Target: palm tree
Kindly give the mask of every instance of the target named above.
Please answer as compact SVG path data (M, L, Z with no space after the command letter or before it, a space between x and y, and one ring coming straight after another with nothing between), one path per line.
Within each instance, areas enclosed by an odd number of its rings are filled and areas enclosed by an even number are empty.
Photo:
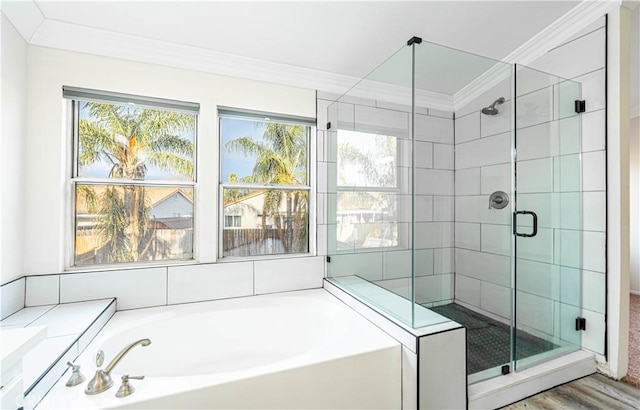
M307 135L305 127L298 125L291 125L271 122L267 124L263 136L263 141L256 141L250 137L246 136L227 142L226 149L231 152L237 152L247 156L255 156L256 160L251 175L242 179L242 182L264 184L291 185L305 185L307 181ZM262 218L262 229L266 232L266 219L269 214L274 221L275 228L286 253L306 251L308 245L307 236L307 210L308 196L306 191L300 190L292 190L270 189L265 192L264 196ZM286 211L286 219L281 222L280 213L282 201L285 201Z
M78 155L79 175L87 167L99 163L109 164L108 178L131 180L145 180L149 165L191 180L193 173L193 142L183 136L195 129L194 115L175 112L96 102L79 102L81 109L87 111L90 119L80 119L78 127L79 150ZM106 255L106 262L137 261L147 252L151 236L146 234L149 218L149 207L145 187L140 185L108 185L99 196L90 185L84 185L77 193L83 196L89 208L100 215L97 227L100 234L102 248Z

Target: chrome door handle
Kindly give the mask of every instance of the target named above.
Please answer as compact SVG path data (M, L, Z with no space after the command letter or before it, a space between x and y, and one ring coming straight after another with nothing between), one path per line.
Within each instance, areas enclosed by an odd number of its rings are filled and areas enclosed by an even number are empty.
M514 235L522 237L533 237L537 235L537 229L538 221L537 214L532 211L515 211L513 218L513 231ZM533 229L532 233L528 234L524 233L517 233L517 214L531 215L533 219Z

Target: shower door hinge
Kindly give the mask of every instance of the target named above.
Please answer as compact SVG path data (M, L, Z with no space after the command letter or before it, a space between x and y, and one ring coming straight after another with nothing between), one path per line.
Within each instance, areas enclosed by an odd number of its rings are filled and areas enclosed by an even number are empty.
M586 111L586 101L584 100L575 100L575 112L578 113L582 113Z
M585 331L586 329L586 319L581 317L577 317L576 320L575 325L576 331Z
M326 262L329 263L331 262L331 257L330 256L326 256Z
M331 122L327 122L326 127L326 128L328 131L331 127Z
M501 373L502 375L506 375L510 373L510 366L508 365L503 365L501 368Z

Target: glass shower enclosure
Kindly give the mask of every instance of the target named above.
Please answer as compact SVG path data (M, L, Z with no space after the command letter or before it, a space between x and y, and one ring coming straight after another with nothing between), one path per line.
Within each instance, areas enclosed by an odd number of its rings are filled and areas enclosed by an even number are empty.
M418 328L453 320L467 327L467 368L471 382L521 369L580 347L581 275L581 236L582 206L580 117L575 108L581 93L580 84L523 66L509 64L414 38L328 107L327 116L328 198L327 280L396 321Z

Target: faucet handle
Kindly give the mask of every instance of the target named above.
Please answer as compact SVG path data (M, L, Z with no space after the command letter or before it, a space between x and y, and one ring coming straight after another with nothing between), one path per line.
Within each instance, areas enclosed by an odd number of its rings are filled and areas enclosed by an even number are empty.
M124 375L120 378L122 379L122 384L117 392L115 396L119 398L127 397L135 392L135 388L129 383L129 379L143 380L145 376L134 376Z
M80 384L86 380L85 376L81 374L80 369L80 365L75 365L71 362L67 362L67 365L72 368L72 374L69 380L67 381L66 386L68 387L72 387Z
M96 353L95 362L95 363L97 367L101 367L103 365L105 356L103 351L101 350L100 350Z

